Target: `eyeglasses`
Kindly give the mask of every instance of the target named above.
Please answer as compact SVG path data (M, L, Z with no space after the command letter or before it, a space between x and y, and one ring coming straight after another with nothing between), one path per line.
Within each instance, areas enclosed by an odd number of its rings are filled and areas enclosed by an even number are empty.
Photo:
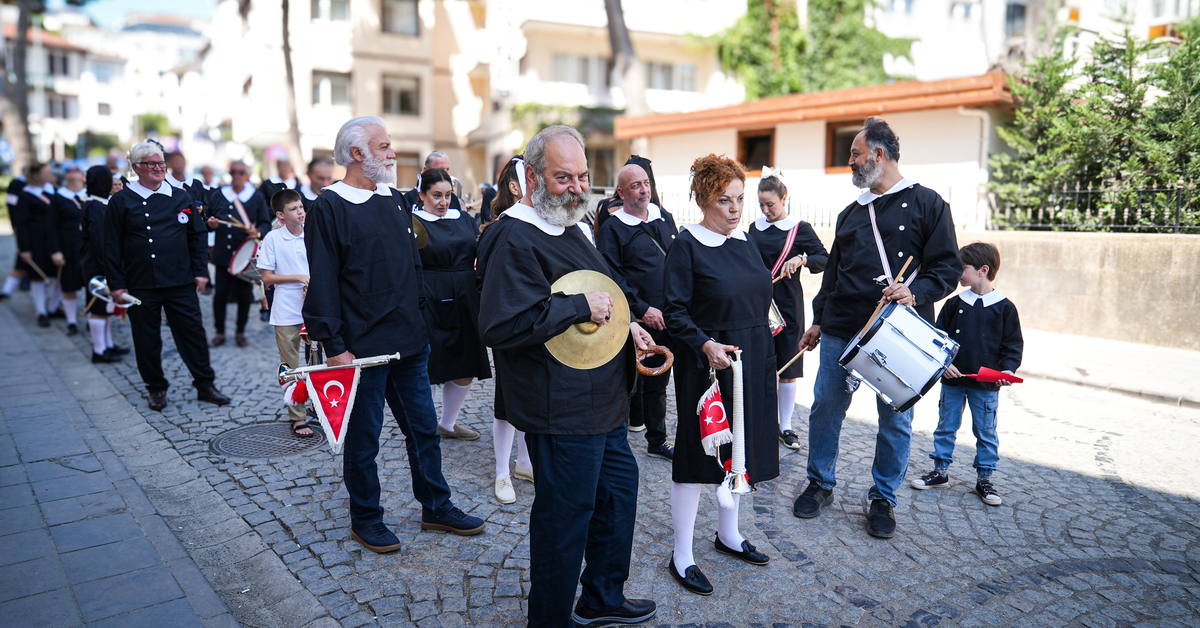
M148 169L153 170L166 170L166 163L163 161L156 161L154 162L140 162L134 165L141 166Z
M246 170L231 170L230 173L232 175L242 175L246 174Z

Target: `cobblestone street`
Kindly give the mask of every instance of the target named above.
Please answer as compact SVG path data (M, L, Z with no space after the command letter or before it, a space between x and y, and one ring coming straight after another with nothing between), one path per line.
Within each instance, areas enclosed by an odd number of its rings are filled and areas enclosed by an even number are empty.
M922 492L901 489L896 538L886 542L866 535L862 508L874 447L874 398L865 387L857 394L844 429L836 501L817 519L801 520L791 514L792 499L804 487L806 452L781 449L781 476L742 502L742 532L773 560L757 568L717 554L710 543L717 526L713 493L704 496L696 531L696 559L717 588L714 596L700 599L677 586L664 567L671 550L670 463L646 455L643 435L629 436L641 468L638 521L628 596L654 598L660 610L652 625L869 626L1200 626L1200 477L1190 471L1200 446L1200 411L1059 382L1032 379L1001 393L1001 466L994 479L1005 503L997 508L983 505L973 490L973 440L965 420L948 489ZM165 412L150 412L132 355L121 364L92 367L120 396L93 419L238 621L247 626L399 626L524 625L530 551L527 522L534 487L517 481L517 503L502 506L493 498L492 382L475 387L459 421L484 435L477 442L442 441L443 467L460 509L488 520L485 534L468 538L419 530L420 507L411 494L402 436L392 422L384 427L381 471L387 517L404 546L400 552L377 556L350 540L340 461L327 447L297 456L257 462L222 458L206 449L212 437L239 426L282 421L286 417L275 375L278 362L272 330L254 316L248 330L249 348L226 345L212 351L218 386L235 401L227 407L199 404L164 326L164 361L172 387ZM20 295L9 304L37 345L83 364L91 350L84 335L67 340L58 321L49 331L35 328L28 298ZM936 391L917 406L909 478L927 471L937 412ZM803 442L816 360L810 357L794 422ZM117 344L129 345L128 325L120 325ZM667 424L674 435L673 394ZM207 321L212 301L201 299Z

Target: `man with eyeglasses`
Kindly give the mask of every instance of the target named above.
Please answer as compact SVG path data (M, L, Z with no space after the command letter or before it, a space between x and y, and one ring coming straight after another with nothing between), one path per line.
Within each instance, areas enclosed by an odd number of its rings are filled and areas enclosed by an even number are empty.
M138 178L111 198L105 211L104 240L107 282L115 301L121 303L130 291L142 302L128 309L138 368L149 393L149 408L159 411L166 407L168 383L162 368L161 318L164 312L181 358L190 371L199 400L224 405L231 401L214 386L215 376L209 358L197 293L207 285L205 226L189 195L181 193L165 183L166 165L162 149L157 143L144 142L132 147L129 160Z
M247 239L255 239L271 230L271 218L266 201L256 189L249 185L249 173L247 165L240 161L233 161L230 166L231 185L224 186L212 194L213 216L208 222L208 226L216 231L212 260L216 268L216 276L213 303L215 334L209 346L218 347L225 343L226 314L227 304L231 297L238 304L235 339L238 347L246 347L248 342L244 334L253 297L252 284L237 278L229 273L229 263L237 250Z

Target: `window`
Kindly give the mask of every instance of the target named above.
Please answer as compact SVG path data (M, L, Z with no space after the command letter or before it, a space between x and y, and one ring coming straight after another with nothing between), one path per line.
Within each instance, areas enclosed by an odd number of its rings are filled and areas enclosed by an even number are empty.
M311 11L313 20L336 21L348 21L349 17L349 0L311 0Z
M850 172L849 163L852 143L855 137L862 129L862 121L827 122L826 173L843 172Z
M396 165L395 169L397 177L397 187L406 188L411 184L415 184L421 167L423 164L419 155L415 153L396 153Z
M1006 37L1010 38L1024 35L1025 29L1025 24L1026 8L1024 0L1017 1L1009 0L1006 9L1005 29Z
M350 75L337 73L313 71L313 106L324 106L347 107L351 104Z
M891 0L888 6L889 12L895 15L911 15L913 0Z
M70 76L69 65L69 57L65 54L57 54L52 52L47 54L48 74L52 76Z
M419 115L419 79L408 77L384 77L383 108L384 113L393 114Z
M670 64L647 62L645 65L646 83L648 88L667 90L674 89L673 79L674 71L674 66Z
M558 53L552 56L551 81L587 85L593 88L599 88L608 87L611 82L610 78L612 66L610 59L593 56Z
M414 36L419 35L418 0L382 0L382 28L384 32Z
M46 116L51 118L60 119L72 119L76 117L76 113L75 109L76 105L75 98L71 97L62 96L55 94L46 94Z
M610 187L614 185L614 169L615 152L613 148L595 148L589 147L586 152L587 164L589 168L589 181L591 186Z
M96 63L93 69L93 72L97 82L106 84L111 82L113 71L113 66L106 63Z
M743 131L738 133L738 160L746 168L748 176L760 176L762 167L774 164L773 150L774 138L774 128L765 130Z
M101 116L107 116L111 115L111 107L109 103L104 103L102 102L98 104L98 114Z
M697 92L696 77L696 67L692 64L676 64L677 83L677 87L680 91Z
M969 2L952 2L950 12L952 20L961 21L967 21L970 19L972 12L973 4Z

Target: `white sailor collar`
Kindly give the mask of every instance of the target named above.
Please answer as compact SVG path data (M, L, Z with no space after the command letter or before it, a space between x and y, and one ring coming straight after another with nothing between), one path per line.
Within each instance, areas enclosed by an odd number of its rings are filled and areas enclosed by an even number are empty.
M984 307L989 307L1004 300L1006 296L998 290L993 289L992 291L984 295L975 294L970 288L958 294L959 298L970 306L974 306L977 300L982 299Z
M649 203L647 211L647 217L645 221L630 214L623 208L611 213L611 217L615 217L625 224L631 226L636 226L644 222L649 223L659 220L663 220L661 209L653 203Z
M295 177L291 177L285 181L280 178L277 174L273 174L268 179L271 183L278 184L284 184L287 188L292 189L296 189L297 180Z
M331 191L343 199L353 204L362 204L367 202L374 195L387 196L391 196L391 188L385 183L378 183L375 190L370 190L358 188L349 185L342 181L338 181L325 188L324 191Z
M177 179L168 171L164 180L172 186L178 189L182 189L186 186L192 185L193 179L190 175L186 181L181 181Z
M247 184L240 193L234 193L231 185L226 185L221 188L221 192L226 199L231 202L236 198L243 203L248 202L255 192L256 191L251 185Z
M782 231L789 231L799 223L799 219L790 215L773 223L769 222L765 216L759 216L754 223L755 228L759 231L766 231L768 227L773 226Z
M893 194L909 188L918 183L915 181L907 178L903 178L882 195L876 194L868 190L864 192L858 197L857 201L860 205L865 206L882 196Z
M684 225L680 228L689 232L703 245L712 248L716 248L722 246L728 239L735 239L743 241L747 240L745 232L740 229L736 229L728 236L712 231L698 223L696 224Z
M151 190L136 180L130 181L127 187L145 200L154 194L161 194L169 197L172 196L172 187L168 184L164 183L160 184L157 190Z
M66 198L76 198L82 200L86 197L86 188L79 191L80 192L75 192L64 186L57 189L57 194Z
M306 200L310 201L314 201L318 198L318 194L314 193L311 188L311 183L305 183L300 187L300 191Z
M530 224L535 226L548 235L555 236L561 236L565 231L564 227L554 225L538 214L534 208L519 202L508 209L503 214Z
M444 216L439 216L425 211L422 205L422 208L414 211L413 214L428 222L434 222L442 219L453 220L461 218L461 211L452 208L448 210Z
M42 185L42 189L47 193L52 195L56 193L56 189L53 183L48 182Z
M102 203L103 205L107 205L109 201L109 198L101 197L94 195L89 195L86 200L89 201L96 201Z

